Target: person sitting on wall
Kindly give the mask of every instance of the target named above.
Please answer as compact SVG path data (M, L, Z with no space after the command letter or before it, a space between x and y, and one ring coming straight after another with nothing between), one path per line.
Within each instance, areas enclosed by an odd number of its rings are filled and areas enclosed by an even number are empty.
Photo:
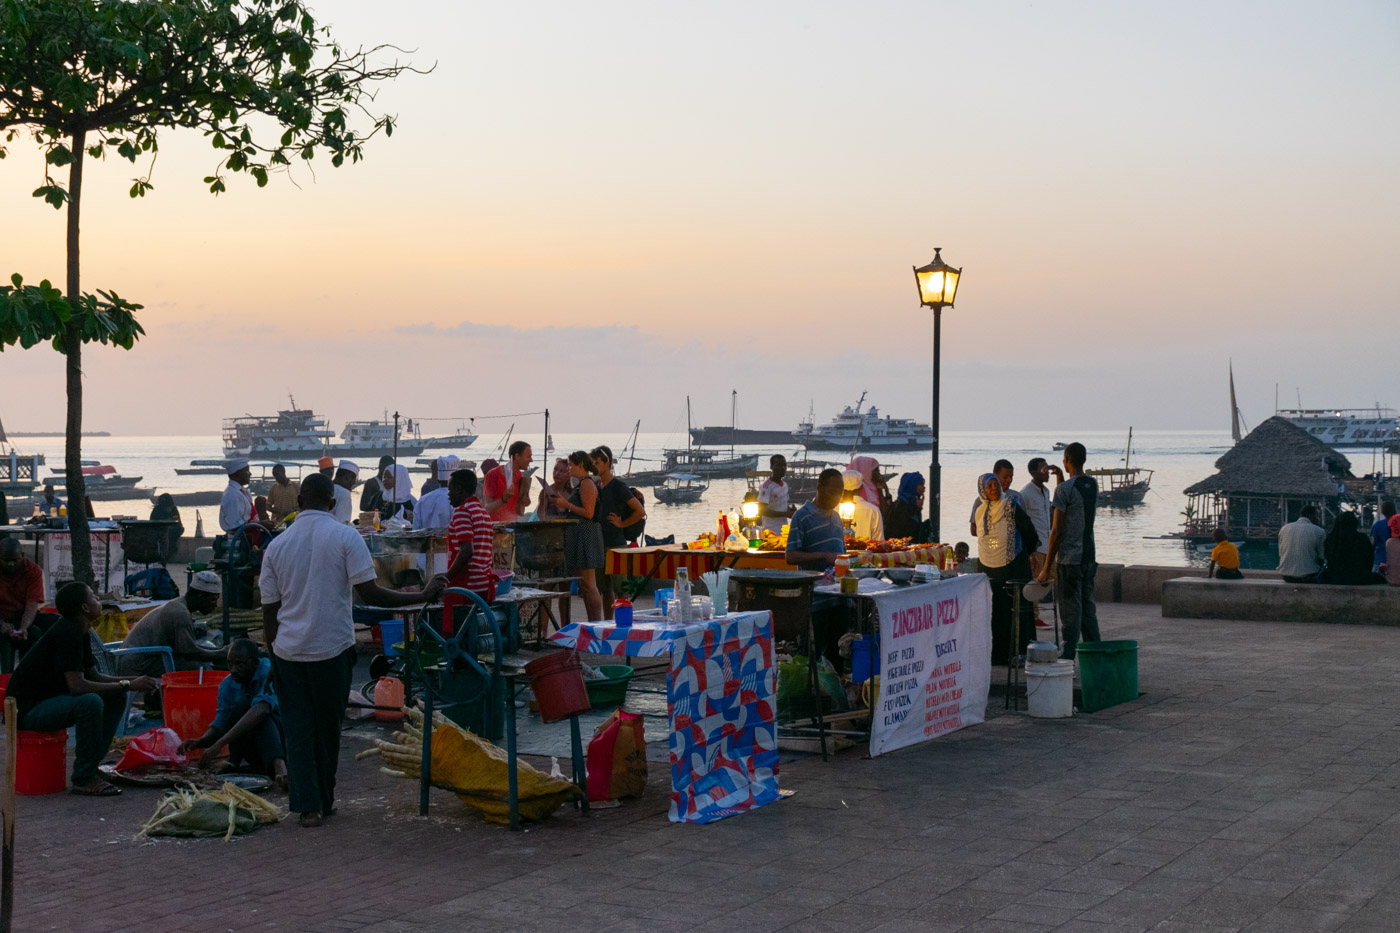
M1244 579L1240 568L1240 555L1237 547L1227 540L1226 530L1217 527L1213 533L1214 547L1210 553L1210 560L1207 576L1224 580L1235 580Z

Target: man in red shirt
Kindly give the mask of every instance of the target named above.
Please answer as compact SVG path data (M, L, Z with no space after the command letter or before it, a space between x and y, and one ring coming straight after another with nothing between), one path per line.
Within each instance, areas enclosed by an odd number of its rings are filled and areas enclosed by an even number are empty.
M489 585L494 532L493 524L477 495L477 479L473 470L455 470L449 478L448 495L454 509L448 531L448 569L445 576L447 586L468 589L486 598ZM444 633L451 634L453 630L453 609L466 603L464 597L448 594L444 596Z
M7 537L0 541L0 655L0 664L9 671L12 650L25 648L41 635L48 622L35 623L44 595L42 570L37 564L23 556L19 541Z
M517 441L509 446L509 462L496 467L484 476L483 507L492 520L499 523L517 522L532 505L529 489L522 490L522 485L529 483L522 474L532 461L532 448L527 442Z

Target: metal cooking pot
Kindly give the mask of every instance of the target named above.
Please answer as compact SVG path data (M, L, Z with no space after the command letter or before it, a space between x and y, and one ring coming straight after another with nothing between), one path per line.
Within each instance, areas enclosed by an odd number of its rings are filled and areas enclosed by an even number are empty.
M1031 663L1054 663L1060 659L1060 649L1054 643L1037 641L1029 644L1027 648L1027 661Z

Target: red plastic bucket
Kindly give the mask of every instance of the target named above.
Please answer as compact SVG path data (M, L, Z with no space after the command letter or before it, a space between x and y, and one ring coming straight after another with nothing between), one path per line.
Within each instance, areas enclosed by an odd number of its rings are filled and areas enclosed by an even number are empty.
M562 651L536 660L526 665L525 671L532 679L532 689L538 704L542 721L546 723L555 722L590 710L591 706L582 672L582 666L576 654L570 651Z
M17 744L15 788L17 795L43 795L61 793L66 789L66 756L67 730L50 732L20 730Z
M200 738L212 723L217 710L217 694L220 682L230 675L225 671L171 671L161 677L163 716L165 724L183 740Z

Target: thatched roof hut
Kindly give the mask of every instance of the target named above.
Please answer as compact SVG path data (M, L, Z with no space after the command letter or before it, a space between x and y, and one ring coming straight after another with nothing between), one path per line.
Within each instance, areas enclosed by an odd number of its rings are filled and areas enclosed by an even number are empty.
M1233 494L1325 499L1338 496L1338 483L1351 477L1349 460L1305 431L1277 415L1265 421L1216 461L1217 474L1185 489L1187 495Z

